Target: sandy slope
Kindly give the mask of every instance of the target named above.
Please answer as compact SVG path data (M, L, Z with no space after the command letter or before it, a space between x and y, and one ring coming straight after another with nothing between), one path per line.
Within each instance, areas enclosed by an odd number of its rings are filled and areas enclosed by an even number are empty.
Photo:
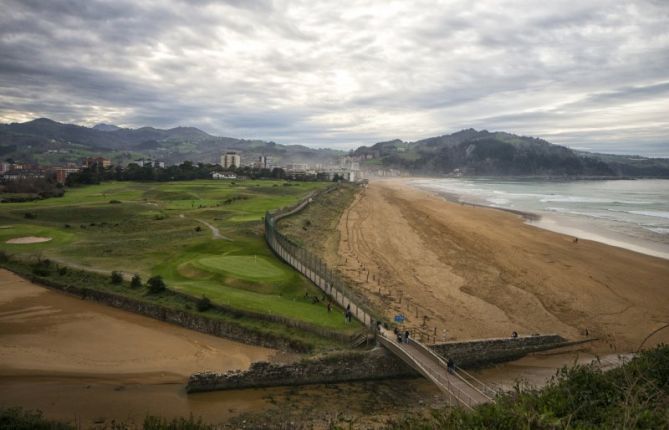
M520 333L555 332L570 338L580 338L585 327L593 335L604 339L596 348L623 351L633 350L648 333L669 321L669 261L585 240L574 243L573 238L526 225L520 216L493 209L464 206L407 186L401 180L372 182L340 220L339 268L368 291L390 316L401 312L409 317L408 325L433 338L436 330L436 339L459 339L508 335L514 330ZM651 341L669 338L665 331Z

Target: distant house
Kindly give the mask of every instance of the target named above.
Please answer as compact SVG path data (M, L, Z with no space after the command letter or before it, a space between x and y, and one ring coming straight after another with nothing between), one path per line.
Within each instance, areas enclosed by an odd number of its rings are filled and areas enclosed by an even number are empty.
M215 179L237 179L237 175L233 173L227 173L213 172L212 174L212 178Z
M135 163L141 167L165 168L165 163L166 162L149 159L140 159L135 161Z
M75 173L80 171L80 169L75 167L56 167L51 170L55 173L55 175L56 181L59 183L64 184L67 178L70 174Z
M44 171L40 170L34 170L23 169L19 170L11 170L3 174L3 179L10 181L16 181L30 179L44 179L45 175Z
M85 159L84 164L85 167L89 168L95 165L101 166L104 168L110 167L111 165L111 161L112 160L101 157L90 157Z

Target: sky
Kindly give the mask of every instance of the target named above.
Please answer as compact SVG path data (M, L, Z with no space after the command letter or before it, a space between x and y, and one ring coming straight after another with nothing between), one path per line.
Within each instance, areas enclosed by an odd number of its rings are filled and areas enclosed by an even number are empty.
M571 0L544 2L533 0L365 1L169 0L0 0L0 123L21 122L41 117L89 126L103 122L128 127L153 126L157 127L194 126L216 135L269 140L319 147L350 148L396 138L411 141L471 128L533 136L581 150L669 157L669 0Z

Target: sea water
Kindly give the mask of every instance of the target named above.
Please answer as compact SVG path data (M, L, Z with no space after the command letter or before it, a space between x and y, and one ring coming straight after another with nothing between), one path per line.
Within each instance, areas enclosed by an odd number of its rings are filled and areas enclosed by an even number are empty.
M412 179L411 183L422 188L444 194L463 202L533 213L540 216L539 220L528 222L540 227L665 258L669 258L669 180L596 180L549 181L478 178L474 179L454 178L438 179Z

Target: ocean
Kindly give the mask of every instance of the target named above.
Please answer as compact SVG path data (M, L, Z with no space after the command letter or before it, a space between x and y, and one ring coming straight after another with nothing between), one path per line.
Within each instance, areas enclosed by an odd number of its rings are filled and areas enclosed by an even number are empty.
M527 220L529 224L578 237L597 241L664 258L669 259L669 180L609 180L547 181L485 178L469 179L460 178L426 179L411 179L411 184L462 202L533 213L540 216L538 220Z

